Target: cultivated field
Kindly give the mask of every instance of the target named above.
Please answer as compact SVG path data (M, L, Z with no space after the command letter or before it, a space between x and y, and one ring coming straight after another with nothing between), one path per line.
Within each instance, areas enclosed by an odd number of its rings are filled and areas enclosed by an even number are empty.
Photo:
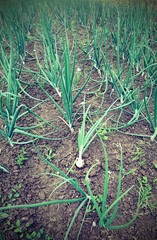
M0 2L0 19L1 23L0 32L0 239L9 240L27 239L60 240L65 239L72 240L76 239L85 240L157 240L157 78L157 18L155 2L141 1L134 3L130 1L115 1L111 2L83 0L56 0L36 1L12 0Z

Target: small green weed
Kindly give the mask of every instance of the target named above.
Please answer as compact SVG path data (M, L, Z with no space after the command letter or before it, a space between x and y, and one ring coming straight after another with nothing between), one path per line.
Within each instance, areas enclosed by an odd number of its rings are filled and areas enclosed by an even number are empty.
M89 213L97 211L96 210L96 209L93 203L91 201L90 203L87 207L86 209L86 213ZM94 198L98 205L100 207L102 203L103 199L103 198L102 194L100 194L95 196L94 197Z
M18 167L21 167L27 159L27 155L26 157L27 154L26 147L22 147L19 154L16 159L16 163L20 166Z
M21 183L19 184L14 188L11 189L11 191L8 195L8 200L9 198L12 202L16 201L16 200L20 195L19 190L21 189L22 185Z
M49 235L45 233L43 228L39 228L41 229L35 231L35 230L31 232L30 229L30 227L32 224L28 222L24 224L25 223L22 223L19 219L14 223L12 223L9 221L6 222L6 225L8 225L10 230L12 230L16 233L17 233L20 239L28 239L35 240L39 239L52 240L51 236L49 236Z
M140 187L140 197L141 207L150 207L151 209L149 202L149 200L152 195L152 188L150 184L149 183L147 176L143 176L139 181Z
M132 169L127 172L126 171L124 168L123 171L124 176L131 174L134 174L137 170L138 169L134 168Z
M8 217L9 215L5 213L0 211L0 220L3 219L9 218ZM0 237L0 239L1 239L1 238Z
M101 137L104 141L107 141L108 139L108 134L110 133L110 129L105 127L104 127L100 129L99 130L98 132Z
M155 196L152 192L152 188L151 185L150 185L147 177L145 176L143 176L143 178L139 180L140 186L140 194L141 206L144 207L149 207L151 210L152 211L155 209L157 209L157 205L156 194ZM155 189L157 189L157 178L155 178L153 182L154 184L155 182Z
M145 165L146 164L146 160L144 159L140 161L139 164L141 165Z
M142 149L138 147L136 147L136 151L134 153L135 156L133 157L132 161L136 161L137 160L142 156L144 155L144 153Z
M19 220L17 220L15 224L13 224L9 221L8 220L6 224L10 227L9 228L10 230L14 230L14 232L18 233L20 236L20 238L23 238L23 232L22 234L23 228L22 230L21 221Z
M40 229L38 232L34 231L31 233L27 233L26 236L27 239L32 239L30 240L35 239L41 239L42 235L43 237L44 231L43 229Z
M95 93L95 98L98 99L102 98L103 96L103 92L99 91Z
M46 152L45 156L46 154L46 158L49 162L50 161L54 159L56 155L50 147L46 147Z

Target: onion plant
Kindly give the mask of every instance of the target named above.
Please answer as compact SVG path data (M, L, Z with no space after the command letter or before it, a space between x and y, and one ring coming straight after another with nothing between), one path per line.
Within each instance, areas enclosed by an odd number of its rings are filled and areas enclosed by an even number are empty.
M2 126L0 130L0 136L1 136L6 139L11 145L16 144L20 144L30 142L35 140L36 139L44 138L44 136L32 134L29 130L39 127L36 125L30 127L26 127L18 126L17 123L20 119L24 118L25 115L29 113L33 114L35 117L41 120L45 123L47 123L47 122L34 112L34 109L42 103L43 101L35 105L37 106L31 107L33 108L28 107L24 104L19 104L19 85L18 83L20 75L15 62L14 53L12 45L11 44L10 53L9 61L5 55L3 50L2 52L3 54L4 59L0 58L1 65L3 69L3 80L1 84L2 88L0 92L0 118L2 121ZM13 141L13 139L14 135L18 133L27 136L32 139L25 142L15 141Z
M84 152L87 150L91 143L97 135L97 130L99 126L103 120L107 115L110 111L120 109L124 109L122 108L126 106L131 103L130 102L126 104L121 105L117 107L113 108L114 104L116 103L118 99L112 103L105 111L103 115L93 124L92 125L86 133L86 123L87 119L92 123L90 119L87 117L89 110L90 106L88 107L86 111L85 110L85 104L83 107L83 118L82 122L81 127L79 130L78 137L78 145L79 155L77 159L76 160L76 166L79 168L83 167L85 163L82 157Z
M152 72L152 78L155 76L156 72L156 64L154 61L154 55L153 57L153 61L150 61L148 65L145 65L145 67L140 67L140 71L136 72L134 72L133 68L133 64L134 63L130 62L130 66L125 69L121 69L121 64L117 63L117 66L114 71L113 67L109 64L107 57L104 55L103 51L102 53L104 68L108 74L108 78L110 78L110 82L114 91L115 90L122 103L128 101L126 102L130 102L131 113L132 117L127 124L121 124L125 127L131 125L138 121L144 107L144 99L142 96L144 92L144 87L136 87L135 84L136 79L144 75L146 71L149 71L149 69L154 70L154 75ZM124 75L122 78L122 74ZM122 113L123 112L121 112L120 117ZM153 84L153 79L152 82Z
M37 63L40 70L40 77L44 80L52 87L53 87L60 97L61 97L61 95L59 87L59 81L60 77L59 75L60 71L60 67L57 50L56 37L57 33L54 33L54 29L53 14L50 18L47 6L48 5L43 2L42 1L43 7L43 8L40 12L39 16L40 28L38 32L41 38L43 50L43 59L42 63L41 63L37 54L36 52L36 55Z
M145 110L147 115L148 121L150 125L153 132L153 136L152 134L151 139L153 142L157 136L157 87L156 85L154 92L154 105L153 116L150 112L149 108L149 104L146 96L146 91L145 94L144 100Z
M41 64L38 58L37 53L36 55L37 63L39 67L40 71L40 77L46 81L46 83L47 83L54 88L58 95L61 97L61 94L59 89L60 79L60 63L58 58L57 49L58 48L55 48L51 45L46 46L45 44L44 47L44 63ZM56 54L55 52L56 50Z
M76 49L74 45L74 50L73 57L71 52L70 52L68 39L66 37L66 41L63 44L64 51L63 52L63 63L62 60L58 54L57 50L56 52L55 61L57 61L56 66L56 70L58 67L59 74L58 79L60 79L55 81L59 82L59 84L61 91L61 97L63 105L63 107L60 106L55 100L46 90L38 80L39 85L48 97L55 105L61 113L64 121L70 129L72 132L73 130L73 106L76 100L86 85L90 77L90 74L87 78L84 83L74 96L73 95L73 87L75 76L76 53Z
M121 187L123 175L122 177L123 164L122 166L123 160L122 152L122 148L120 145L120 164L117 188L116 198L111 205L107 206L107 198L109 187L109 176L108 171L109 173L108 162L108 158L105 146L101 138L100 138L104 152L105 162L105 174L103 188L102 200L98 205L98 203L94 195L90 186L90 182L89 178L90 174L94 167L94 166L91 167L87 173L85 180L88 192L91 198L91 201L93 204L99 217L99 225L100 227L104 227L110 230L115 230L127 227L133 223L137 217L141 206L141 202L139 200L138 202L136 211L133 217L129 222L123 224L117 225L112 224L117 217L118 215L119 204L120 202L125 196L134 187L132 186L123 192L125 193L121 193Z
M43 7L40 11L39 18L40 28L38 32L38 33L41 37L41 41L42 41L44 45L48 46L50 47L51 45L53 49L54 47L54 37L56 34L54 31L54 27L53 16L54 15L50 16L47 8L47 4L46 7L43 1Z
M0 137L2 137L7 140L10 144L12 146L15 144L24 144L32 142L38 139L58 140L46 136L50 134L50 133L42 135L40 134L34 134L29 131L36 128L37 128L42 125L41 124L37 124L33 126L27 127L19 126L18 127L17 122L27 114L30 113L36 117L43 121L43 123L48 123L33 111L33 108L37 107L41 102L34 107L30 108L25 105L26 104L15 105L16 100L18 97L18 95L14 95L10 93L6 92L2 93L1 91L0 94L0 118L2 121L2 125L0 131ZM13 138L15 134L26 135L29 139L29 140L21 142L19 139L15 141L14 142ZM13 113L13 108L6 104L8 100L10 97L14 99L13 102L14 108L15 106L15 110ZM24 108L24 112L22 114L21 112Z
M86 134L85 129L85 125L87 120L87 116L90 106L88 107L86 111L85 110L85 106L84 104L83 111L83 120L81 126L80 130L79 128L78 139L78 144L79 156L76 160L76 165L78 168L82 168L84 165L85 164L83 159L82 156L83 154L87 149L96 136L97 135L96 131L98 127L104 118L107 114L109 110L109 108L106 112L105 110L105 114L95 122L92 126L88 131Z
M6 29L5 33L6 37L6 39L11 37L9 36L11 35L13 36L12 41L14 42L13 47L16 49L17 57L22 60L23 64L24 63L26 54L26 47L27 37L31 29L34 16L34 6L32 2L31 3L27 2L27 4L23 1L17 1L13 3L12 1L3 3L2 13L3 19L4 20L3 24Z
M10 173L9 172L6 167L4 167L0 162L0 173L2 171L6 173Z
M21 29L14 24L12 26L14 34L16 38L16 42L15 43L17 51L19 55L19 56L23 62L24 63L26 55L26 46L27 34L24 29Z
M144 75L145 79L145 84L148 88L149 85L153 85L153 83L156 83L157 75L157 65L155 64L156 62L157 56L157 52L153 50L155 46L155 44L157 43L153 42L151 48L145 44L143 47L143 61L144 67L148 70L146 71L145 71L143 75ZM149 67L150 66L152 67Z

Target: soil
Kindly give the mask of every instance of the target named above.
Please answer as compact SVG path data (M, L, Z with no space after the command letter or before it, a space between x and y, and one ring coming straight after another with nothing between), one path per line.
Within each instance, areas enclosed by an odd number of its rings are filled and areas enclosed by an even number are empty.
M107 207L115 200L116 195L120 162L120 150L122 146L123 160L123 178L122 182L121 193L133 186L131 190L120 202L118 212L118 217L113 224L123 224L131 220L136 212L139 194L140 184L141 180L147 178L151 192L139 211L137 219L127 228L116 230L109 230L103 227L99 227L99 218L93 206L90 211L86 216L83 223L79 238L81 240L147 240L157 240L157 209L155 205L157 201L157 148L156 141L151 142L149 138L134 136L133 134L139 134L152 135L148 122L144 120L120 131L109 131L106 135L104 142L107 151L109 163L109 189L107 201ZM66 183L53 192L53 191L59 183L59 177L52 175L55 173L51 166L44 162L39 156L33 144L27 144L10 146L4 139L0 139L0 163L7 168L10 173L0 172L0 206L38 203L58 199L70 199L80 197L79 193L70 184ZM47 159L53 152L54 156L49 161L55 165L62 171L69 174L70 178L76 178L83 189L87 192L87 188L85 185L85 176L93 164L98 163L92 170L89 178L91 186L95 196L103 193L103 184L105 172L105 160L103 150L99 139L97 136L83 155L85 163L84 167L79 169L74 165L75 161L78 156L77 137L82 119L79 113L74 123L74 133L71 133L63 120L59 118L60 114L52 102L46 101L35 110L41 117L47 121L51 120L55 127L52 128L46 124L36 130L37 134L41 134L53 131L49 136L56 140L47 140L39 139L34 143L42 155ZM48 239L59 240L63 239L74 214L80 203L72 203L70 204L59 204L27 209L16 209L7 211L7 218L0 220L0 230L5 240L10 240L27 239L26 234L34 232L39 233L41 228L45 231L40 239ZM85 212L85 205L79 213L68 236L68 240L73 240L77 238ZM33 55L34 43L30 41L27 47L28 54L26 57L25 66L35 71L37 67ZM91 93L86 96L86 101L87 105L91 104L91 111L96 111L101 103L101 94ZM30 95L41 99L45 99L45 95L38 86L35 84L27 89ZM109 89L106 93L101 109L105 110L116 98L115 92L111 98ZM33 115L28 115L17 124L26 125L30 125L39 121ZM28 106L33 106L37 102L21 93L21 102L23 102ZM24 147L26 160L20 167L16 161ZM98 82L93 81L85 87L85 91L90 92L97 88ZM61 100L52 88L45 86L52 95L59 104ZM16 226L17 220L20 220L23 234L16 232ZM81 104L85 95L82 94L80 99L75 103L74 112ZM24 81L31 81L31 76L27 73L23 73L22 77ZM100 77L96 69L92 74L92 79L99 80ZM25 141L27 137L15 135L14 140ZM131 118L127 111L122 120L126 122ZM112 121L106 118L107 126L112 125ZM90 69L90 65L87 64L86 70ZM31 224L27 229L26 225L27 223ZM37 239L37 237L32 238L30 239Z

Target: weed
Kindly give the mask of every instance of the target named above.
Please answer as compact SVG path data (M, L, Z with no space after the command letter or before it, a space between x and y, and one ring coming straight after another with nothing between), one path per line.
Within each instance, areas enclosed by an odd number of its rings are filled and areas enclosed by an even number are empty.
M8 225L10 230L12 230L16 233L17 233L20 239L26 239L30 240L29 239L33 240L42 239L44 238L46 240L52 240L52 238L47 234L45 232L43 228L38 229L40 230L35 230L31 232L30 229L30 228L32 224L28 222L24 224L21 220L17 219L15 223L12 223L9 221L6 222L6 225Z
M144 159L140 161L139 164L141 165L145 165L146 164L146 160Z
M156 194L155 196L152 192L152 188L149 182L147 177L145 176L143 176L143 178L139 180L140 186L140 193L141 207L150 208L151 212L152 211L155 209L157 209L157 205ZM155 178L153 182L154 184L155 182L155 189L157 189L157 178Z
M135 156L133 157L132 161L136 161L137 160L142 156L144 155L143 150L141 148L137 147L136 146L136 151L134 153Z
M26 157L27 154L26 147L22 147L20 151L20 154L17 156L16 161L16 163L20 166L18 167L22 167L22 166L27 159L27 155Z
M43 233L44 235L44 230L41 228L38 232L34 231L33 232L29 234L29 233L26 234L26 238L28 239L32 239L30 240L35 239L42 239Z
M107 141L108 139L108 134L110 133L110 129L106 127L103 127L99 129L98 132L100 136L101 136L104 141Z
M6 213L0 211L0 220L3 219L8 218L9 215Z
M46 152L45 156L46 154L46 158L49 162L50 161L54 159L56 155L50 147L46 147Z
M6 224L10 227L9 228L10 230L14 230L14 232L19 234L21 239L22 237L23 239L23 230L21 225L21 221L19 220L17 220L15 224L11 224L10 220L9 222L8 220Z
M96 210L95 206L94 206L93 202L90 202L86 209L86 213L89 213L97 211ZM101 194L97 194L99 195L94 196L94 198L98 205L100 207L103 200L103 195Z
M150 207L149 200L152 194L151 191L152 189L150 184L149 183L147 176L143 176L139 181L140 187L140 197L141 207Z
M132 169L127 172L126 172L124 168L123 171L124 176L131 174L134 174L137 170L138 169L134 168Z
M12 201L12 202L16 201L16 199L20 197L19 189L20 190L22 186L21 182L20 184L19 184L14 188L12 188L10 193L8 195L8 199Z

